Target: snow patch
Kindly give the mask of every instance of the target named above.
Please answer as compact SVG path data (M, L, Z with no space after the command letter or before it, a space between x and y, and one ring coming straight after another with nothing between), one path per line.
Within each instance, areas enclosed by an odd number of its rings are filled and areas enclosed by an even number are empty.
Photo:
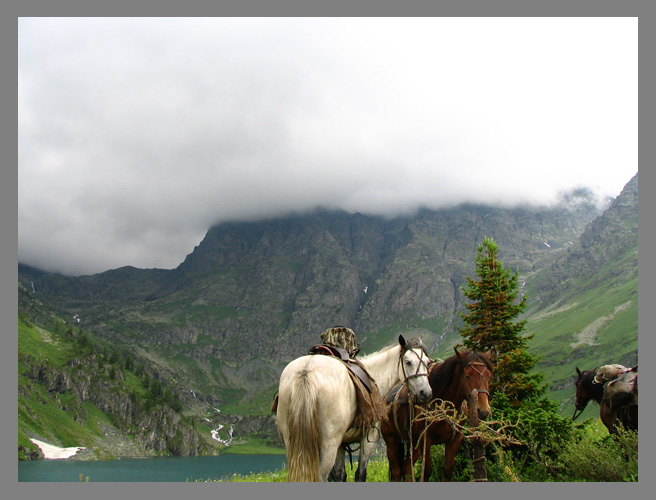
M53 445L44 442L36 439L30 438L31 441L39 447L43 454L46 459L65 459L69 458L73 456L81 450L87 449L83 447L73 447L63 448Z

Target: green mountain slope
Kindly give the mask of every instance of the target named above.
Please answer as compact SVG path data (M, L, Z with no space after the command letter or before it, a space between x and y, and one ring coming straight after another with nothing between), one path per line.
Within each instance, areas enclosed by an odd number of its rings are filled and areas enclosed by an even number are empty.
M136 357L106 342L99 341L72 324L67 324L43 308L23 287L19 287L19 301L24 312L19 314L18 329L18 459L38 458L42 455L30 437L65 447L83 447L88 449L81 455L88 459L113 457L117 454L124 456L140 456L160 454L194 455L212 453L212 446L208 439L203 439L195 420L185 416L178 396L156 378L157 374Z

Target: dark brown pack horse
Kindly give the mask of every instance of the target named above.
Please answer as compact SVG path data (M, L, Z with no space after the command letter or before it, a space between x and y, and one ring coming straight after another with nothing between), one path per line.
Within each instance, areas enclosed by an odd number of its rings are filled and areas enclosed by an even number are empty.
M429 423L424 419L412 417L420 413L422 407L413 405L411 401L402 404L397 402L389 405L387 417L381 421L381 432L386 444L391 477L392 481L413 481L414 464L423 453L423 468L422 481L427 481L432 473L432 462L430 456L431 445L445 443L444 481L452 481L455 458L464 436L455 429L448 420L436 420ZM484 420L491 414L489 402L489 382L493 369L493 364L490 352L462 351L455 350L455 355L443 362L431 365L429 373L429 381L434 398L429 405L434 407L446 400L453 404L452 412L457 411L463 402L474 389L478 390L478 398L479 418Z
M604 385L600 383L595 383L596 370L581 371L576 367L578 377L575 383L576 389L576 394L575 411L571 420L575 420L585 408L591 399L595 400L600 406L600 419L607 428L610 434L617 433L618 426L621 425L626 429L638 431L638 404L625 405L619 408L611 408L604 398ZM637 366L632 369L637 370Z

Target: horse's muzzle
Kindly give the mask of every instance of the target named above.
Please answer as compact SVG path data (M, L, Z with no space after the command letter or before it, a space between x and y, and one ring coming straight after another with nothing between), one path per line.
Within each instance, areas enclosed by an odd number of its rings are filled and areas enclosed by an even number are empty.
M422 389L415 393L415 398L416 402L421 404L429 402L432 398L432 392L430 389L426 390Z

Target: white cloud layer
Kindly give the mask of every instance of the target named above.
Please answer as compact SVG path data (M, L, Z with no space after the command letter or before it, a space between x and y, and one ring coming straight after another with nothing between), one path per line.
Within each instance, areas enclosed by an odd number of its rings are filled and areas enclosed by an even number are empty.
M638 170L638 18L445 18L317 19L23 18L18 23L18 245L19 261L70 274L87 274L123 266L174 268L198 244L211 224L226 220L260 218L321 206L388 215L411 211L420 206L436 208L468 201L491 203L549 203L562 191L584 186L614 197Z

